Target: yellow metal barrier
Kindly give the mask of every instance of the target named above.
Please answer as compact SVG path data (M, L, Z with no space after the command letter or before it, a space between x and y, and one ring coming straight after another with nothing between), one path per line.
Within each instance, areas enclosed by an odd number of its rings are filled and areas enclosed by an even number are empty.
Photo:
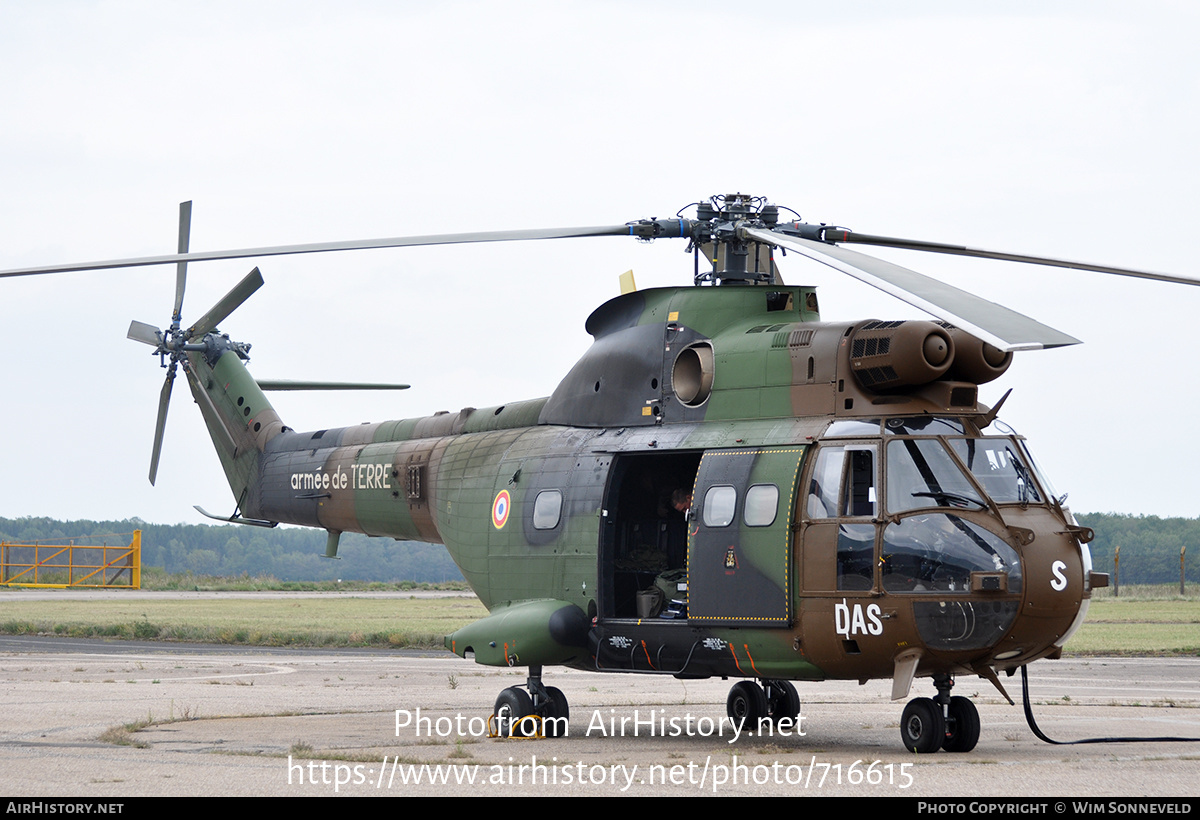
M59 588L119 588L140 589L141 530L132 532L132 542L127 546L89 546L72 543L65 545L0 543L0 585L16 587Z

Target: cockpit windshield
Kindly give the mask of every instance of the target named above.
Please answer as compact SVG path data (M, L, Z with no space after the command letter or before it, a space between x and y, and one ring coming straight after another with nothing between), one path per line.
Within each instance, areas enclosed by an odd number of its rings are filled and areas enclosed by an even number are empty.
M996 503L1041 504L1043 499L1019 448L1011 438L989 438L946 437L921 439L894 439L887 444L887 509L890 514L928 507L987 508L987 496ZM983 498L977 486L987 495ZM975 479L973 484L967 473Z
M857 422L853 428L842 422L831 424L827 435L857 439L843 442L831 441L822 446L812 477L808 507L813 518L902 514L930 508L950 508L962 510L987 510L994 504L1042 505L1048 501L1048 488L1020 438L1007 427L995 422L1002 435L981 436L974 426L954 417L887 418L882 425L884 433L882 442L868 434L877 430L878 421ZM875 498L877 482L885 489L880 505Z
M949 444L992 499L998 503L1041 503L1042 499L1026 465L1010 439L948 439Z
M1014 595L1022 590L1022 567L1011 529L1005 530L1005 519L1017 520L1020 512L1000 510L1004 506L1045 505L1049 492L1019 436L997 423L998 434L983 436L973 419L922 417L882 419L882 436L875 436L875 420L829 428L837 437L822 441L809 474L806 516L815 526L808 537L836 537L836 586L840 591L877 589L898 593L969 593L977 583L980 588ZM1015 610L1004 610L1009 621Z
M979 498L979 494L938 439L902 439L889 442L887 448L887 509L890 514L928 507L965 507L986 508L988 504Z
M882 556L880 563L883 588L891 592L970 592L972 572L1004 573L1008 592L1021 592L1021 564L1015 550L993 533L974 523L951 514L929 513L902 518L898 523L888 524L883 533Z

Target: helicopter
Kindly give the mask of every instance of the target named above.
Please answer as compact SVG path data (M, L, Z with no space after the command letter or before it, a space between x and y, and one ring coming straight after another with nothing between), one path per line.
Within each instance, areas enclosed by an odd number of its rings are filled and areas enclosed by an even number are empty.
M1 277L153 265L176 264L176 300L166 329L133 320L127 337L153 347L167 373L160 396L148 479L156 479L174 381L181 369L209 432L235 500L234 512L215 520L263 528L285 523L325 530L327 557L336 557L342 532L444 544L489 615L445 637L446 649L486 666L527 668L527 683L500 691L492 713L503 734L566 734L570 711L566 694L543 681L544 668L560 666L605 672L734 679L726 704L729 720L752 731L794 729L802 706L795 681L891 679L893 700L906 699L916 679L930 679L936 695L908 699L901 718L901 742L913 752L970 752L980 739L981 719L971 699L951 694L959 675L984 677L1012 704L1000 678L1038 659L1055 659L1085 618L1093 589L1107 585L1107 575L1094 571L1087 543L1093 538L1056 495L1023 437L997 417L1007 395L992 407L979 403L978 386L1002 377L1017 351L1075 345L1079 340L1002 306L844 245L861 244L1073 268L1194 285L1200 279L857 232L789 219L764 198L738 193L695 202L695 215L594 227L463 233L189 253L191 203L182 203L177 254L0 271ZM585 322L593 344L548 397L406 419L300 433L286 426L265 395L270 390L403 389L408 385L257 380L246 366L250 348L217 328L264 283L257 267L191 326L181 318L189 262L390 247L600 236L685 240L693 257L692 285L640 290L623 278L622 294L597 307ZM811 258L931 313L933 320L821 322L816 288L783 284L775 255L790 252Z

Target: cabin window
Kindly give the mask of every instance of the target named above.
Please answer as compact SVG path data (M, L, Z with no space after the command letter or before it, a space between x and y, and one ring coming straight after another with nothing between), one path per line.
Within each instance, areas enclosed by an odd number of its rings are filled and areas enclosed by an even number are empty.
M736 504L736 491L734 487L726 485L718 485L709 488L705 495L703 514L703 521L705 526L710 528L727 526L734 520Z
M761 527L770 526L775 520L777 513L779 493L778 487L773 484L752 485L747 491L743 516L745 524L752 527Z
M562 504L562 493L557 490L540 491L535 500L533 515L533 525L535 529L548 530L557 527L560 521Z

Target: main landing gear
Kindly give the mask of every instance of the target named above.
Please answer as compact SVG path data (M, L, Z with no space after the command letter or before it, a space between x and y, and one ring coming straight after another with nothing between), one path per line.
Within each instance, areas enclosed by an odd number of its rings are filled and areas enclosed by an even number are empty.
M763 718L772 725L789 731L796 730L801 703L797 690L790 681L765 679L761 685L751 680L738 681L731 689L727 699L727 712L730 719L738 726L757 733Z
M530 737L540 734L546 737L566 736L569 717L569 705L564 693L556 687L544 687L541 678L542 666L530 666L526 686L528 690L517 686L507 688L501 692L494 705L492 729L497 735L505 737Z
M980 719L974 703L967 698L959 696L951 697L949 693L955 682L950 675L935 675L933 680L938 692L937 698L917 698L910 701L904 709L901 722L901 733L904 744L909 751L920 753L933 753L940 748L950 752L969 752L976 746L980 733Z

